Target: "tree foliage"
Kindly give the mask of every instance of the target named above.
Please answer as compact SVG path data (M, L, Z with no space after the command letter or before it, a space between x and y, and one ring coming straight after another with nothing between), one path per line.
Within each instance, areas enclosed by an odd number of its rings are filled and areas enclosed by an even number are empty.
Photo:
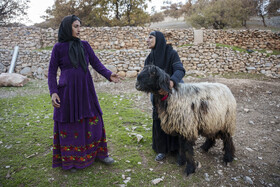
M158 22L163 21L165 16L164 16L163 12L158 12L154 13L152 16L151 14L150 21L151 22Z
M181 15L182 17L183 12L182 11L182 5L183 7L182 3L176 3L166 2L164 3L168 5L161 7L162 10L164 10L164 14L167 16L168 16L178 19Z
M280 0L270 0L270 3L268 5L267 10L269 14L269 16L280 16Z
M0 22L4 22L6 24L10 23L17 18L27 15L26 11L28 7L28 2L29 4L30 0L1 0L0 3Z
M149 21L149 14L144 11L147 7L146 0L56 0L53 6L48 8L46 12L47 16L44 17L51 27L57 27L60 23L64 16L74 14L78 16L82 21L83 26L136 26L143 25Z
M262 18L263 24L265 27L267 26L265 22L265 17L275 16L279 16L280 14L280 0L257 0L257 14Z
M246 22L252 15L256 13L255 8L256 10L257 2L254 0L199 0L191 7L191 15L185 18L195 27L201 27L218 29L222 29L226 27L235 27L246 26Z

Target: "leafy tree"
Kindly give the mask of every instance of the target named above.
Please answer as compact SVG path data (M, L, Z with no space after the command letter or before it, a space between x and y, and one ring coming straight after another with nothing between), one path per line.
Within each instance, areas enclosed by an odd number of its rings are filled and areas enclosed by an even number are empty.
M49 21L50 26L55 28L58 27L62 20L65 16L73 14L78 15L77 13L78 7L78 3L74 0L55 0L55 2L53 6L48 8L46 11L47 15L41 17L44 18L48 23Z
M265 17L268 16L268 17L272 16L276 16L280 15L280 11L279 13L280 7L280 0L257 0L257 13L262 19L262 20L264 27L268 27L267 26L265 22Z
M54 5L46 10L47 16L43 17L54 27L58 27L61 21L64 16L74 14L81 18L83 26L121 26L128 25L132 26L141 25L149 21L149 16L144 10L148 7L145 3L146 0L55 0Z
M242 22L242 26L248 27L247 26L247 21L251 18L249 17L256 16L257 14L256 10L257 4L257 0L241 0L240 9L241 9L240 12L240 17Z
M262 20L264 27L268 27L267 26L265 22L265 17L267 14L267 9L266 11L267 7L267 4L266 6L267 0L258 0L257 10L257 14L262 18Z
M164 10L164 14L171 17L178 19L179 17L183 15L183 11L182 7L183 7L182 3L171 3L167 1L167 2L164 3L168 5L166 6L162 6L161 9Z
M268 5L267 10L269 14L269 16L279 16L280 14L280 0L270 0L270 3Z
M145 4L145 0L126 0L124 4L125 5L125 9L123 18L122 20L124 25L129 26L136 26L143 25L148 22L150 17L149 14L144 11L147 7L147 4Z
M148 22L150 18L149 14L144 11L147 7L146 0L111 0L111 6L114 13L114 17L112 20L112 26L117 26L115 25L122 26L134 26L143 25Z
M246 22L252 15L256 13L255 9L258 3L254 0L198 0L192 7L191 13L192 13L190 17L186 18L194 27L204 27L208 28L211 27L215 29L222 29L226 27L235 27L246 26Z
M159 22L164 20L164 16L163 12L157 12L153 14L150 18L150 22Z
M29 7L28 4L30 1L31 0L1 0L0 3L0 22L3 22L7 24L19 17L27 15L26 11L28 8Z
M192 5L193 5L192 0L188 0L188 2L182 5L181 10L184 15L191 15Z

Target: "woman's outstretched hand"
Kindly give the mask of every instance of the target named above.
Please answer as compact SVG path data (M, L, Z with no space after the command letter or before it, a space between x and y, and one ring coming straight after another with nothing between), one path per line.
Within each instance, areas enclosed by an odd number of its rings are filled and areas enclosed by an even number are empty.
M120 78L117 74L113 73L112 73L110 77L110 80L115 83L116 83L120 82Z
M52 105L56 108L59 108L60 106L60 99L57 93L53 93L51 97L52 101Z

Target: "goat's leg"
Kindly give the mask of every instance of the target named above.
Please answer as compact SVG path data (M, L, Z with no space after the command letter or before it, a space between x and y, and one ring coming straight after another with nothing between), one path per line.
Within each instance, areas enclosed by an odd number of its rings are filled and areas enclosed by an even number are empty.
M196 166L194 159L194 152L193 148L194 142L188 141L186 141L186 148L187 152L186 156L187 164L185 171L185 172L187 175L191 174L195 172Z
M205 142L201 147L205 152L208 152L209 149L214 146L216 142L215 139L216 138L207 138Z
M177 162L179 166L185 165L187 160L186 157L186 141L183 136L180 136L179 134L179 147L178 158Z
M222 133L222 136L221 137L223 141L224 146L223 150L225 151L224 158L223 158L225 163L232 162L234 157L235 152L235 148L233 143L232 138L229 133Z

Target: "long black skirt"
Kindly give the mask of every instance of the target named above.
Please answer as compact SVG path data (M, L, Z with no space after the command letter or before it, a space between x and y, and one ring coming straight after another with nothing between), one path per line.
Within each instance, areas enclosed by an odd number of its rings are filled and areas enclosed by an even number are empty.
M160 125L160 120L158 117L157 110L155 106L153 104L153 124L152 133L153 131L152 138L152 146L153 150L157 153L164 153L166 154L172 152L172 153L176 153L177 152L179 148L179 143L178 138L179 137L166 134L162 129ZM153 97L151 97L152 102L153 101Z

